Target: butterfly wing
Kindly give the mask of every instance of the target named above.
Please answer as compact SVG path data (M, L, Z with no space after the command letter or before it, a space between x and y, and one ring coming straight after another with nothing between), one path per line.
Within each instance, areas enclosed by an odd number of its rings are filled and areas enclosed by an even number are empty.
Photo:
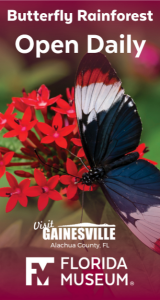
M125 223L129 228L143 243L156 252L160 253L160 171L156 167L145 160L140 159L128 165L111 170L103 180L100 185L107 199L111 205Z
M135 150L139 143L142 127L140 119L135 105L133 101L129 96L125 95L120 80L108 61L105 56L100 53L94 54L87 53L83 58L79 66L76 79L75 94L75 99L76 111L81 138L82 144L86 155L91 167L105 163L109 163L131 151Z

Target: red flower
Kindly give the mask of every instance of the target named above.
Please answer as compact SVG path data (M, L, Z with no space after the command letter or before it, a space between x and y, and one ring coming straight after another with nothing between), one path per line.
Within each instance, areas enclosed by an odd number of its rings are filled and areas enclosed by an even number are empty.
M11 174L7 172L6 173L6 177L10 186L11 187L8 187L0 188L0 197L9 197L9 201L7 203L6 208L6 212L13 210L17 203L18 202L24 207L26 207L28 202L28 200L26 196L26 193L29 187L30 183L30 179L26 179L22 180L18 185L18 183L15 177Z
M59 175L56 175L52 177L47 181L44 175L40 170L36 169L34 171L34 176L38 186L34 186L29 188L27 192L27 195L31 197L34 197L39 196L38 203L38 208L40 211L44 209L47 205L50 197L53 200L58 201L62 199L60 193L55 190L54 189L58 183L59 181Z
M81 206L79 201L77 201L79 198L79 194L77 190L77 192L73 198L69 199L68 200L66 193L67 195L67 188L62 189L60 191L60 195L61 193L63 203L65 207L69 207L69 208L74 210L80 208Z
M4 175L6 168L5 166L9 164L12 159L12 158L14 154L15 153L11 151L7 153L2 157L1 152L0 155L0 178Z
M66 88L66 93L69 103L73 101L74 101L74 88L73 86L70 93L70 89L68 88Z
M157 165L158 163L148 159L144 158L143 155L149 151L147 147L146 148L145 143L143 143L139 145L133 152L138 152L139 154L139 158L137 159L142 159L147 161L154 165Z
M82 147L82 143L81 144L81 139L73 138L70 140L77 146ZM77 154L78 157L84 157L85 156L85 152L84 152L83 148L79 149L79 150Z
M35 109L39 110L46 108L56 102L61 96L60 94L59 96L49 99L50 95L50 92L45 85L41 85L41 86L38 91L31 91L33 92L27 95L29 96L21 98L22 102L23 102L28 105L33 106L34 106Z
M7 109L5 113L6 114L2 114L0 111L0 131L4 128L7 123L8 119L12 116L12 117L16 115L16 113L12 115L12 113L14 109L14 105L12 104L10 104Z
M4 138L8 138L18 136L18 137L20 140L21 141L25 141L27 139L28 135L28 131L30 130L36 125L37 121L37 120L30 122L32 117L32 113L30 107L28 107L25 112L22 119L23 120L13 119L14 118L8 119L8 124L15 130L12 130L3 135Z
M75 127L75 125L70 125L62 128L62 118L60 114L58 113L53 117L52 126L52 127L45 123L40 122L39 121L38 126L41 132L47 135L46 137L42 138L41 142L44 143L48 144L54 142L59 146L63 148L67 148L67 142L64 137L71 133Z
M58 107L51 107L51 109L62 114L68 114L66 115L70 118L76 118L75 104L74 97L74 89L73 87L70 94L70 92L68 88L67 87L66 92L68 100L69 103L68 103L62 99L58 99L56 103Z
M13 103L15 108L19 111L21 112L25 112L26 108L27 110L28 105L22 102L22 99L24 98L13 97L12 98L12 103ZM25 98L28 97L25 91L25 89L22 90L23 96Z
M15 173L14 174L20 177L27 178L33 178L34 177L31 173L21 170L17 170L13 172Z
M82 177L83 173L88 172L84 166L80 171L77 170L77 166L76 165L71 159L67 158L66 167L67 172L70 174L72 175L63 175L61 176L60 181L62 183L65 185L68 185L67 190L67 197L68 199L72 199L76 194L78 190L78 189L86 191L93 190L93 188L92 186L90 190L90 187L85 185L85 187L80 181L80 180Z

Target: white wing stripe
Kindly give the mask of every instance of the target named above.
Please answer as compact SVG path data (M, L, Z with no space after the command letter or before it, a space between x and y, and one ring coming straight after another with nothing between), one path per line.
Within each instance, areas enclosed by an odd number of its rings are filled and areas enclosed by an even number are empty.
M95 110L92 110L92 111L89 115L88 117L87 124L91 123L93 120L97 120L97 116Z
M88 86L84 86L82 89L82 107L84 114L86 110L87 114L88 113L89 107L89 102L87 98L86 100L86 97Z
M114 85L103 85L99 94L97 100L95 104L95 108L96 112L99 112L99 108L103 103L110 92L113 86ZM107 106L108 100L108 98L105 104L107 107L108 105Z
M84 108L84 113L86 113L86 114L90 112L91 112L92 108L91 110L92 97L95 86L95 84L90 84L88 87L86 95L86 101L89 103L88 110L87 112L84 107L83 110Z
M109 109L113 104L114 102L115 104L115 100L118 93L119 89L121 85L121 84L122 83L118 82L114 84L110 90L110 91L105 99L104 100L106 101L102 101L104 102L100 104L104 104L102 106L98 106L99 110L98 108L98 111L102 111L103 110L108 111Z
M81 100L81 88L78 84L75 89L76 106L76 111L77 117L78 119L82 119L82 115Z
M95 85L94 91L92 95L92 98L91 98L89 110L92 111L94 109L95 109L96 102L98 98L100 92L103 85L103 82L94 84L92 85Z

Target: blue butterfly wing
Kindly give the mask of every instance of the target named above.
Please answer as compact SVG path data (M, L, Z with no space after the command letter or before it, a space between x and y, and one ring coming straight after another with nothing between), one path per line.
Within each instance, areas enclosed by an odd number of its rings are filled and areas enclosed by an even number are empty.
M86 54L81 62L77 73L75 91L75 101L77 117L82 144L86 155L91 167L110 163L117 159L134 150L135 150L139 143L142 129L141 121L137 111L136 106L132 99L128 96L124 94L124 91L121 85L121 82L116 73L104 55L98 53L96 54Z
M155 166L151 164L147 161L141 159L128 165L111 170L103 180L100 185L107 199L111 205L125 223L129 228L143 243L156 252L160 253L160 172Z

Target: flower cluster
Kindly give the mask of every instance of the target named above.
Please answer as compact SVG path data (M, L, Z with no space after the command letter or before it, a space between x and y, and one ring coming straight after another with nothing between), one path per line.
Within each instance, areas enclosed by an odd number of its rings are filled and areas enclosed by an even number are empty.
M16 138L21 142L22 146L16 152L12 151L8 148L0 146L0 179L6 172L6 176L9 186L0 188L0 197L9 197L6 207L6 212L10 211L16 206L17 202L26 208L28 201L28 197L38 197L38 209L42 210L47 206L49 199L57 201L64 199L70 203L78 199L81 190L87 191L96 189L97 185L90 187L81 185L82 174L89 171L82 164L79 158L83 158L87 168L89 168L79 135L75 109L74 94L74 87L71 91L67 88L66 93L68 101L63 100L61 94L51 99L49 89L43 84L39 89L28 94L23 89L21 97L13 97L11 103L4 114L0 113L0 129L5 131L1 144L2 146L4 139ZM141 159L147 150L143 143L135 150L139 152ZM12 167L15 175L24 179L19 183L13 174L7 171ZM37 111L40 111L44 122L40 122L37 117ZM54 113L52 119L48 118L48 109Z
M82 146L78 131L78 127L76 117L74 97L74 87L70 91L67 87L66 92L68 101L63 100L61 94L51 99L49 89L43 84L39 89L28 94L23 89L21 97L12 97L12 104L9 104L5 114L0 113L0 130L4 130L3 138L11 138L16 137L22 144L21 148L14 152L5 147L0 147L0 179L6 173L7 180L10 187L0 188L0 197L9 197L6 208L6 212L10 211L16 206L17 202L26 208L28 201L28 197L38 197L38 209L42 210L47 206L49 199L57 201L63 199L70 204L79 198L79 194L81 190L89 190L88 186L83 187L80 181L83 173L88 171L77 157L84 158L85 163L88 165ZM15 175L24 178L19 184L14 175L8 172L12 166ZM40 111L44 121L38 121L37 114L38 109ZM54 113L52 119L48 119L48 108ZM2 139L2 146L4 140ZM94 186L91 190L95 189Z

